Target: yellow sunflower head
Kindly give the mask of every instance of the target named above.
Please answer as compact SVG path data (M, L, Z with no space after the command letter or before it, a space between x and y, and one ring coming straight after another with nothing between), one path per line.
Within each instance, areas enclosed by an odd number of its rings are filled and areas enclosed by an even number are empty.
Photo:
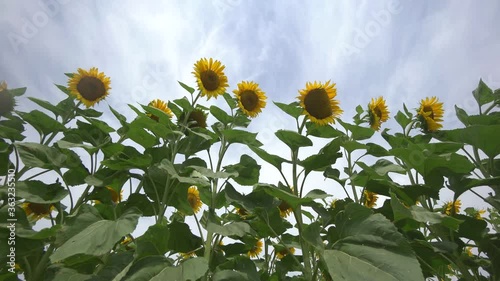
M125 246L131 243L132 242L133 242L132 238L129 238L131 237L127 235L120 243L120 244Z
M455 201L451 201L445 202L444 206L443 207L443 213L447 215L452 215L457 214L460 212L460 208L462 204L460 200L458 199Z
M104 72L99 72L98 68L92 67L89 71L79 68L78 69L78 73L74 73L68 81L68 87L71 94L73 95L84 104L85 104L87 108L93 106L97 103L105 98L109 94L110 86L110 78L105 76Z
M242 218L244 219L249 215L248 211L244 208L235 208L235 212Z
M13 95L8 91L6 82L2 81L0 84L0 116L5 116L9 113L13 111L16 104Z
M378 198L378 196L376 193L369 191L365 190L364 193L364 205L369 208L373 208L375 205Z
M280 212L280 216L283 218L285 218L291 214L293 210L292 211L292 207L285 201L283 199L278 207Z
M28 202L24 202L21 206L24 211L25 211L26 215L26 216L35 221L48 216L55 209L53 205L54 204L45 204Z
M199 194L199 191L198 191L196 186L192 186L188 188L188 192L187 197L188 202L193 210L194 213L198 213L201 208L202 204Z
M239 107L247 116L254 118L259 114L266 105L266 100L267 98L264 92L260 89L258 84L254 82L243 81L240 83L238 83L238 89L233 91L237 99Z
M223 71L225 67L221 62L217 60L203 58L195 63L194 68L195 71L193 73L197 80L198 88L201 92L201 96L207 96L207 100L212 97L216 98L220 95L224 94L228 85L228 80Z
M428 98L428 97L420 101L420 107L417 113L419 120L421 123L421 128L426 132L432 132L440 129L442 126L444 111L443 107L443 103L439 102L437 97Z
M333 199L330 204L330 208L333 209L337 208L336 207L336 204L338 200L337 199Z
M171 119L173 116L173 115L172 111L168 108L167 103L159 99L155 99L148 104L148 106L156 108L162 111L168 115ZM150 113L146 114L152 119L156 121L159 121L159 117L156 116Z
M257 240L255 244L249 252L248 250L248 256L252 258L254 258L258 256L262 251L263 247L263 243L262 240Z
M189 128L198 128L196 127L202 128L206 128L207 126L207 113L201 109L197 108L190 112L189 116L187 119L187 123ZM184 121L185 119L185 112L183 112L180 117L178 121Z
M482 215L486 213L486 210L482 209L478 210L475 210L474 217L475 219L479 220L483 220L483 219Z
M278 251L277 250L276 255L278 259L283 259L286 255L290 254L289 253L293 255L295 253L295 249L294 247L290 247L290 248L287 249L289 250L284 249L280 251Z
M343 112L339 106L338 100L334 99L337 93L336 91L335 84L328 81L324 84L316 81L314 83L308 82L306 84L306 88L299 91L299 95L298 98L300 102L300 106L304 109L304 114L313 122L319 125L326 125L330 123L334 123L336 118Z
M193 250L192 252L184 253L180 253L181 256L183 260L186 260L196 256L196 254Z
M381 123L386 122L389 118L389 112L387 106L383 97L378 97L377 99L373 98L372 99L370 103L368 105L369 123L371 128L377 131L380 129Z

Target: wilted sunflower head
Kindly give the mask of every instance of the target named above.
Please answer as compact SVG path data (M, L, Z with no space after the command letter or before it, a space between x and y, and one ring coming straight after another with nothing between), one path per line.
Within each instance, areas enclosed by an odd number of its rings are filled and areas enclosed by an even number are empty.
M376 193L369 191L365 190L364 193L364 205L369 208L373 208L375 205L378 198L378 196Z
M280 216L283 218L285 218L291 214L293 210L292 211L292 207L285 201L283 199L278 207L280 212Z
M459 213L461 205L462 205L461 200L458 199L454 201L448 201L444 203L443 210L442 210L444 214L449 215L454 215Z
M420 108L418 110L417 114L421 123L421 128L426 132L432 132L440 129L442 126L444 111L443 107L443 103L439 102L437 97L430 97L432 98L427 97L427 98L421 100L420 104Z
M378 97L377 99L373 98L372 97L371 101L368 106L369 120L370 118L369 123L371 128L378 131L380 129L381 123L386 122L389 118L389 112L387 106L383 97Z
M0 116L5 116L9 113L13 111L16 104L13 95L8 91L6 82L2 81L0 84Z
M201 208L202 204L199 194L199 191L198 191L196 186L192 186L188 188L187 198L188 202L193 210L194 213L198 213Z
M262 240L258 240L254 243L256 244L250 249L252 250L248 251L248 256L252 258L254 258L258 256L262 251L263 247L263 243Z
M167 103L159 99L155 99L148 104L148 106L156 108L162 111L168 115L171 119L173 116L173 115L172 111L168 108ZM156 121L159 121L159 117L149 113L146 114L152 119Z
M35 221L48 216L55 209L53 205L54 204L45 204L28 202L24 202L21 206L21 207L25 212L27 217L28 217Z
M78 73L74 73L68 81L68 87L71 94L73 95L84 104L85 104L87 108L93 106L97 103L105 98L109 94L110 86L110 78L105 76L104 72L99 72L98 68L92 67L89 71L79 68L78 69Z
M330 123L334 123L336 118L343 112L340 108L338 100L334 99L336 96L336 91L335 84L328 81L324 84L316 81L314 83L308 82L306 84L306 88L299 91L299 95L298 98L300 102L300 106L304 109L304 114L313 122L319 125L326 125Z
M295 252L295 248L293 247L289 247L291 248L280 250L282 251L278 251L277 250L276 255L278 259L283 259L286 255L290 254L289 253L293 255Z
M216 98L220 95L224 94L228 85L228 80L223 71L225 67L221 62L217 60L203 58L195 63L194 68L195 71L193 73L197 80L198 88L201 92L201 96L207 96L207 100L214 96Z
M237 99L239 108L248 116L254 118L259 114L266 105L266 100L267 98L264 92L260 89L258 84L252 81L243 81L240 83L238 83L238 89L233 91Z
M207 126L207 118L208 114L204 111L201 109L197 108L190 112L188 119L187 117L187 123L189 128L195 128L199 127L202 128L206 128ZM184 121L185 119L185 112L183 112L179 118L179 122Z

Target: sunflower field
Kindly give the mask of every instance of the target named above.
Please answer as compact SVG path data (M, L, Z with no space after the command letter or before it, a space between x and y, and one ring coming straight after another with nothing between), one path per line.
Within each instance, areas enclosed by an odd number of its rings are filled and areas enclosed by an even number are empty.
M468 112L455 106L456 116L463 124L461 128L443 129L444 107L437 97L431 96L411 105L417 110L409 110L407 105L390 109L383 97L376 97L357 107L354 118L341 117L342 111L335 82L307 82L304 88L289 97L290 103L269 102L264 91L255 81L240 81L231 90L221 61L202 58L194 64L194 84L179 83L179 89L187 92L184 98L173 100L154 99L147 105L129 105L134 115L126 116L109 105L109 111L100 112L92 108L111 94L112 80L96 68L68 73L68 85L56 85L66 98L54 104L39 98L29 97L40 109L26 113L15 109L27 88L11 88L3 81L0 89L0 280L124 281L129 280L360 280L384 281L397 280L500 280L500 105L500 89L492 90L481 80L472 94L477 104L478 112ZM287 151L269 151L247 127L268 106L277 106L295 130L279 129L274 136L287 147ZM313 173L325 178L323 185L339 189L345 196L338 198L306 180ZM274 171L275 182L260 182L262 163ZM461 208L464 193L471 194L482 207ZM116 119L121 126L114 128L100 118L104 113ZM383 126L389 120L400 125L399 132L391 132ZM140 219L151 222L140 235L135 235ZM209 99L223 99L224 106L203 106ZM453 200L443 201L443 190L453 193ZM40 138L28 139L27 130L37 132ZM229 163L224 159L235 154L239 162ZM312 152L310 147L319 142L327 144ZM240 146L251 152L238 154ZM378 134L385 142L373 141Z

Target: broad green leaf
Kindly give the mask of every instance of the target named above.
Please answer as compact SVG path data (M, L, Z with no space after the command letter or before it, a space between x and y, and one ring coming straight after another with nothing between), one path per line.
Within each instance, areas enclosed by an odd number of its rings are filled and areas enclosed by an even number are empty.
M246 235L248 235L255 236L256 234L254 230L247 223L243 222L233 222L226 225L221 226L211 222L208 222L208 230L221 235L228 237L242 237Z
M151 155L139 153L134 147L128 146L124 146L122 151L100 162L104 165L113 170L128 170L136 168L139 169L146 169L150 164L152 160Z
M192 111L193 109L192 105L191 104L186 97L182 97L184 98L178 99L172 101L179 106L185 111Z
M27 142L23 143L14 143L19 152L20 157L24 164L29 167L36 167L50 169L56 169L62 167L67 157L57 149L40 144L36 143L30 143Z
M160 224L156 224L149 227L147 231L140 237L135 240L137 247L135 254L135 259L137 260L147 256L164 255L168 250L168 243L170 235L168 226Z
M281 164L284 162L291 162L279 156L272 154L271 154L260 148L252 146L248 147L262 159L268 163L272 165L278 169L281 170Z
M225 111L214 105L210 107L210 112L214 117L225 125L226 125L232 122L233 121L233 117L232 117L225 112Z
M56 87L69 96L73 96L72 95L67 87L62 85L55 84Z
M495 142L490 140L500 139L500 125L492 125L488 126L480 125L474 125L465 128L459 129L441 131L432 135L436 138L443 141L446 140L459 143L464 143L469 144L476 147L480 149L489 157L494 157L500 153L500 146Z
M108 253L113 248L114 244L124 236L132 232L135 228L138 222L140 215L140 211L136 209L129 209L119 218L115 221L103 220L94 223L89 226L79 233L72 237L58 248L59 249L50 256L50 260L53 262L61 261L76 254L85 254L98 256Z
M218 272L225 270L234 270L234 272L242 273L246 275L242 280L259 280L260 278L256 267L254 262L249 258L245 256L236 256L226 262L219 265L217 268ZM239 278L235 280L240 280Z
M213 281L229 281L240 280L245 281L249 281L251 280L247 278L247 275L241 272L230 270L222 270L216 272L213 277Z
M135 261L130 267L123 278L119 281L150 281L161 273L161 272L173 264L164 256L149 256Z
M93 146L88 145L80 143L73 143L68 141L62 140L60 140L56 142L59 147L62 148L66 149L71 148L82 148L86 150L89 154L92 154L98 151L100 149Z
M76 214L70 215L65 218L65 223L58 232L56 238L55 244L58 248L60 246L71 238L80 233L86 228L93 224L102 220L102 218L99 214L97 210L92 206L84 204L85 205L80 206Z
M89 117L96 118L102 116L103 112L97 111L95 109L89 108L82 109L80 108L76 108L76 114L85 118Z
M57 281L65 281L69 280L74 281L88 281L92 280L92 275L79 273L77 270L69 268L64 267L60 267L55 273L49 272L46 280Z
M286 113L296 119L302 114L304 110L299 106L298 102L293 102L289 104L279 103L280 102L275 102L273 103Z
M373 143L367 143L366 145L368 146L367 153L373 156L378 157L388 156L390 155L388 151L383 147L377 144Z
M29 202L42 204L55 203L60 201L68 195L68 191L59 183L49 184L39 181L34 180L32 181L24 181L16 183L16 196L24 199Z
M217 172L213 172L213 171L205 167L195 166L188 166L188 168L190 168L200 173L204 176L208 178L213 178L211 179L220 178L226 178L234 176L238 176L238 173L236 172L230 172L226 171L226 172L221 171Z
M125 126L127 124L126 121L126 117L114 109L112 108L114 107L109 106L109 108L113 114L119 121L122 126Z
M495 125L500 124L500 112L492 112L487 115L474 115L468 116L468 117L467 121L472 125Z
M402 128L405 129L406 127L411 121L405 114L400 111L399 110L395 117L395 119Z
M424 280L419 263L409 243L390 221L380 214L372 214L370 210L357 204L351 203L346 206L345 210L337 215L336 222L339 238L334 244L332 250L325 250L322 257L333 280L378 280L383 281L394 280L419 281Z
M307 122L306 125L307 131L307 135L324 138L334 138L336 137L345 135L343 132L339 131L331 126L331 125L322 126L317 124L313 122Z
M226 93L224 93L223 96L227 103L231 109L234 109L238 107L238 105L235 99L236 98L233 98L230 94Z
M93 281L107 281L112 280L120 274L124 269L128 270L127 266L133 261L133 254L130 250L125 252L120 252L109 255L102 269L99 270L96 277L94 277Z
M466 126L469 125L468 119L469 117L467 113L461 108L456 105L455 104L455 109L457 118Z
M262 146L262 143L261 143L256 139L257 133L251 133L243 130L233 129L226 129L221 132L229 143L238 143L245 144L249 146L253 146L258 147Z
M493 91L480 79L479 83L476 89L472 92L475 99L480 106L484 105L493 101L494 99Z
M153 204L147 197L146 195L138 193L132 193L134 194L130 194L125 202L122 202L124 210L126 210L134 207L138 209L142 212L143 216L153 216L158 213L157 206L157 204Z
M193 94L195 90L191 87L190 87L183 83L179 81L178 82L181 86L182 87L191 94Z
M178 180L179 182L201 186L208 186L209 182L206 180L202 178L186 177L179 175L174 166L168 159L163 159L158 167L160 169L165 171L174 178Z
M34 102L38 105L50 111L56 115L57 116L63 115L64 114L64 110L61 109L51 103L44 100L38 99L33 97L29 97L27 98Z
M308 138L296 132L287 130L278 130L275 134L279 139L294 151L301 147L305 147L313 145L312 141Z
M324 249L324 245L322 240L320 236L321 228L322 230L322 226L319 222L315 222L308 225L303 225L303 231L302 235L303 239L307 242L320 253L322 253Z
M256 184L259 180L260 170L261 166L257 164L257 162L251 157L243 153L240 158L239 164L224 166L226 173L230 173L233 174L232 177L238 184L243 185L251 185Z
M279 204L276 199L268 194L268 193L261 189L259 190L255 190L251 193L247 195L243 195L236 191L230 183L226 183L225 192L228 203L236 202L240 206L244 207L247 211L252 211L257 208L262 208L267 209L275 207Z
M34 110L28 113L21 112L17 112L23 119L25 121L31 125L39 132L44 135L48 135L50 133L54 133L64 131L65 127L60 123L39 110Z
M194 250L201 246L203 241L202 242L201 238L195 235L191 232L190 228L187 224L175 221L174 221L168 225L169 231L170 233L168 241L168 249L178 252L186 253Z
M362 140L370 138L374 133L375 132L373 129L347 123L344 122L339 119L339 122L343 127L351 132L351 137L355 140Z
M499 185L500 187L500 177L494 177L490 178L482 179L466 178L462 178L458 180L454 178L450 178L449 184L449 188L455 192L454 196L457 198L462 194L467 191L475 187L484 186L488 186Z
M27 88L25 87L22 88L8 89L9 93L14 96L19 97L17 96L22 96L26 91Z

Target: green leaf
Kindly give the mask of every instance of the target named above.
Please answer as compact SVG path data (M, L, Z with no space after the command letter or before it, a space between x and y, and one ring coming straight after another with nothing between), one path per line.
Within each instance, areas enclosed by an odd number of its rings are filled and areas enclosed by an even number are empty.
M109 158L101 161L101 164L104 165L113 170L128 170L136 168L139 169L146 169L151 163L152 159L151 155L139 153L134 147L130 146L123 146L123 150L121 152L109 157Z
M500 153L500 146L495 142L490 140L500 139L500 125L492 125L488 126L480 125L475 125L460 129L440 131L432 135L439 140L446 140L460 143L464 143L469 144L478 148L482 150L486 155L490 157L494 157Z
M50 133L54 133L64 131L66 128L60 123L39 110L34 110L29 113L19 112L18 113L24 120L31 125L40 133L44 135L48 135Z
M124 126L128 123L126 123L126 118L125 116L121 114L110 106L109 107L109 108L113 114L119 121L122 126Z
M367 153L373 156L378 157L388 156L390 155L388 151L383 147L377 144L373 143L367 143L366 145L368 146Z
M57 145L61 148L65 149L72 148L82 148L86 150L89 154L92 154L98 151L100 149L93 146L88 145L79 143L74 143L67 141L63 140L59 140L58 142L57 140Z
M97 210L92 206L84 204L80 206L78 210L75 214L65 217L65 223L58 232L56 236L55 245L58 247L73 237L81 232L86 228L94 223L102 220L102 218L99 214Z
M135 240L137 247L135 254L135 259L138 260L142 258L148 256L163 255L169 250L168 245L170 234L168 226L160 224L156 224L149 227L147 231L140 237Z
M307 131L307 135L309 135L322 138L334 138L336 137L345 135L344 133L334 128L330 125L321 126L313 122L307 122L306 125Z
M137 260L131 265L126 274L122 279L115 281L150 281L157 276L162 273L163 270L171 269L171 263L166 257L162 256L150 256ZM178 276L177 273L173 276ZM162 280L167 280L165 279L159 279Z
M39 181L24 181L16 183L16 196L25 199L29 202L42 204L55 203L60 201L68 195L68 191L59 183L49 184Z
M249 280L245 274L241 272L230 270L222 270L216 272L213 277L213 281L232 281L236 280L249 281Z
M480 79L479 83L477 87L472 93L479 106L492 102L494 99L493 91Z
M260 278L258 273L254 262L249 258L245 256L236 256L226 262L221 264L217 268L217 272L225 270L232 270L233 272L242 273L246 275L242 280L255 280L259 280ZM241 280L240 277L236 279L230 279L233 280Z
M281 165L284 161L285 162L289 163L290 161L284 159L279 156L271 154L260 148L252 146L248 147L262 159L268 163L272 165L278 169L281 170Z
M140 211L136 209L129 209L119 218L115 221L103 220L93 223L82 231L71 238L59 247L57 251L50 256L50 260L53 262L61 261L76 254L85 254L98 256L106 254L113 248L114 244L124 236L132 232L135 228L138 222L140 215Z
M178 99L172 101L179 106L185 111L192 111L193 109L192 105L191 104L186 97L182 97L184 98Z
M262 146L262 143L261 143L256 139L257 133L251 133L243 130L233 129L226 129L221 132L229 143L238 143L245 144L249 146L253 146L258 147Z
M232 122L233 121L233 117L232 117L225 112L225 111L214 105L210 107L210 112L214 117L225 125L226 125Z
M261 166L257 164L257 162L251 157L245 154L240 157L240 161L238 164L225 166L225 172L235 174L237 175L232 177L238 184L243 185L251 185L256 184L259 180L260 170Z
M40 144L36 143L15 143L15 145L24 164L29 167L36 167L48 169L55 169L63 167L67 157L57 149Z
M8 89L9 93L12 95L17 97L23 95L26 91L27 88L25 87L22 88Z
M195 235L190 231L190 227L187 224L175 221L174 221L168 225L170 233L168 241L168 249L178 252L186 253L194 250L201 246L203 241L202 242L201 238Z
M334 244L332 250L325 250L322 258L326 265L329 273L334 280L364 280L383 281L394 280L419 281L424 280L419 263L411 247L405 238L398 231L394 225L381 214L372 214L370 210L358 204L352 203L346 206L345 211L339 213L336 218L336 222L339 239Z
M54 116L60 116L64 114L64 110L63 110L44 100L38 99L33 97L29 97L27 98L34 102L38 105L50 111L56 115Z
M411 121L405 114L400 111L399 110L395 117L395 119L402 128L405 129L406 127Z
M338 120L341 125L346 129L350 131L352 139L357 140L362 140L370 138L374 133L375 132L373 129L347 123L342 122L344 121Z
M231 109L234 109L238 107L238 105L236 101L230 94L226 93L224 93L223 96L227 103Z
M461 108L456 105L455 104L455 109L457 118L466 126L469 125L468 119L469 117L467 113Z
M286 113L296 119L302 114L304 110L300 107L298 102L293 102L289 104L279 103L280 102L275 102L273 103Z
M255 236L256 234L254 230L247 223L243 222L233 222L226 225L221 226L213 223L212 222L208 222L208 231L211 231L227 237L243 237L247 235Z
M193 94L195 90L194 89L179 81L177 82L187 91L191 94Z
M287 130L278 130L275 134L278 138L288 146L294 151L301 147L305 147L313 145L312 141L308 138L296 132Z
M173 164L167 159L163 159L158 167L159 168L165 171L174 178L178 180L179 182L184 183L191 184L199 186L208 186L209 184L210 183L206 180L201 178L187 177L182 176L178 174Z
M56 86L56 87L69 96L73 97L72 96L72 95L67 87L66 87L62 85L55 84Z
M313 247L320 253L322 253L324 249L324 245L322 240L320 236L320 232L322 228L322 226L319 222L315 222L308 225L303 225L303 232L302 236L304 240L310 244Z

